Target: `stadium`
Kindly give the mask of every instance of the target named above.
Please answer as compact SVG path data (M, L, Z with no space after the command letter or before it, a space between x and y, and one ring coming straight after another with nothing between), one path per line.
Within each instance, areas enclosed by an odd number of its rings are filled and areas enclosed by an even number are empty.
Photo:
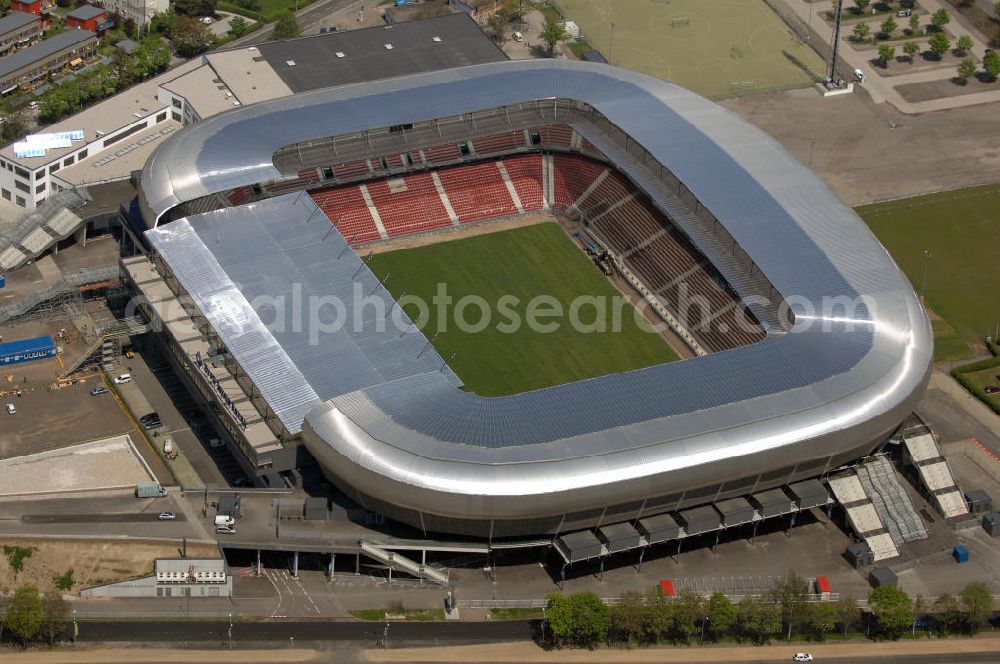
M177 359L210 378L233 412L228 428L260 473L294 467L307 449L336 487L365 508L431 533L494 539L548 535L640 519L771 490L819 477L878 448L912 411L928 380L933 350L929 322L909 283L863 223L814 175L765 134L711 102L675 85L611 66L548 60L481 64L318 90L235 108L178 131L155 151L142 172L139 204L156 272L184 308L179 314L152 304L153 316L168 328L183 317L210 341L178 343ZM454 357L414 323L389 288L399 288L367 257L381 244L421 236L447 258L452 233L540 214L562 219L677 341L681 361L646 359L617 370L554 379L542 387L490 391L468 385ZM347 323L337 326L321 315L303 328L273 298L335 297L349 304L360 293L377 304L374 314L346 306ZM696 322L684 310L692 294L701 304ZM403 319L402 329L379 324L391 316ZM136 285L156 279L132 273Z

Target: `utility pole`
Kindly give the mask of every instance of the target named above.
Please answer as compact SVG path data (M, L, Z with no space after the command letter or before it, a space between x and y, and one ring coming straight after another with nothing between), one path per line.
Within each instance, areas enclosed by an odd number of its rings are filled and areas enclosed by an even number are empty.
M614 64L613 53L614 42L615 22L612 21L610 24L611 28L610 37L609 56L608 59L610 64Z
M924 250L923 255L924 259L923 266L921 288L921 294L920 298L922 304L925 304L926 290L926 286L928 267L929 259L933 256L928 250Z

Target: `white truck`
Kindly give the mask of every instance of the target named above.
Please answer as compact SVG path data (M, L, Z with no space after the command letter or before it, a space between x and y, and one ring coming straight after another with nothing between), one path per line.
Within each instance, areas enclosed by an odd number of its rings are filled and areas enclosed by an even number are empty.
M215 515L215 527L224 527L231 528L235 526L235 521L232 516L224 515Z

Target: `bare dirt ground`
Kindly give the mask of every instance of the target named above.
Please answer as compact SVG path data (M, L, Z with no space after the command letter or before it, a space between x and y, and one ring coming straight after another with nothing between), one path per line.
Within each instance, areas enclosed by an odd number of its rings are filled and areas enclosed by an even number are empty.
M722 105L767 132L805 164L810 165L847 204L857 205L994 182L1000 172L1000 132L996 131L997 105L985 105L913 116L900 114L886 104L873 107L860 94L824 99L809 89L723 101Z
M151 573L153 559L159 557L179 557L178 548L170 544L135 541L118 541L75 539L71 540L53 540L41 538L0 538L0 546L33 547L31 556L24 559L22 571L16 574L11 568L8 558L0 547L0 592L8 592L21 585L35 585L42 593L54 589L54 577L62 575L72 568L74 584L72 592L103 583L134 578ZM218 549L213 545L188 543L188 556L218 558Z
M994 91L1000 89L1000 82L994 81L984 81L985 76L969 78L965 84L958 83L956 78L951 79L904 84L896 87L897 92L906 100L910 102L919 102L946 96L952 96Z
M572 650L545 651L532 643L506 643L501 645L491 644L429 648L411 648L363 651L363 657L374 662L528 662L662 662L671 660L681 653L685 661L725 662L754 661L772 657L780 661L789 661L797 650L795 645L716 647L693 647L680 650L672 648ZM798 645L798 650L808 649L817 659L826 659L945 653L952 654L990 652L1000 651L1000 638L986 636L981 638L926 641L906 641L879 643L860 641L849 643L808 644L808 647Z

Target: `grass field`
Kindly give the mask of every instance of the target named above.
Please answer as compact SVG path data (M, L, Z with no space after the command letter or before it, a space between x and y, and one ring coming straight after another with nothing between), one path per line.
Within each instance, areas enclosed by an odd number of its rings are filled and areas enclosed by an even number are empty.
M994 335L1000 319L1000 304L993 290L1000 281L1000 263L997 259L997 248L1000 244L1000 185L990 185L860 207L857 210L897 261L919 293L922 287L924 267L926 262L926 298L930 309L944 320L934 321L936 346L935 358L939 360L959 359L973 355L987 334ZM932 255L928 260L923 257L925 249Z
M466 295L479 295L491 306L491 320L481 332L459 331L454 323L456 310L439 318L437 306L431 305L429 319L423 330L470 391L493 397L639 368L678 359L674 352L658 334L644 331L635 319L633 307L626 303L622 308L620 331L612 331L612 301L621 295L555 223L547 223L372 256L370 264L376 274L391 274L387 286L396 298L403 291L428 303L443 283L456 303ZM506 329L510 319L496 306L502 296L515 296L519 301L509 308L524 322L531 298L541 295L552 296L567 313L571 302L579 295L596 296L608 303L605 330L600 332L593 323L597 317L594 306L582 306L577 319L594 329L576 330L569 316L543 319L545 323L558 323L558 329L547 333L535 331L524 323L515 330ZM481 320L480 308L474 306L467 308L462 318L474 324ZM406 305L406 312L416 320L419 311L415 305Z
M557 4L565 15L579 25L585 38L615 64L674 82L707 96L718 98L750 93L754 91L809 86L813 80L802 68L822 77L824 64L817 54L795 36L781 19L761 0L558 0ZM688 26L673 25L678 18L689 18ZM613 53L611 45L611 22L615 23Z

